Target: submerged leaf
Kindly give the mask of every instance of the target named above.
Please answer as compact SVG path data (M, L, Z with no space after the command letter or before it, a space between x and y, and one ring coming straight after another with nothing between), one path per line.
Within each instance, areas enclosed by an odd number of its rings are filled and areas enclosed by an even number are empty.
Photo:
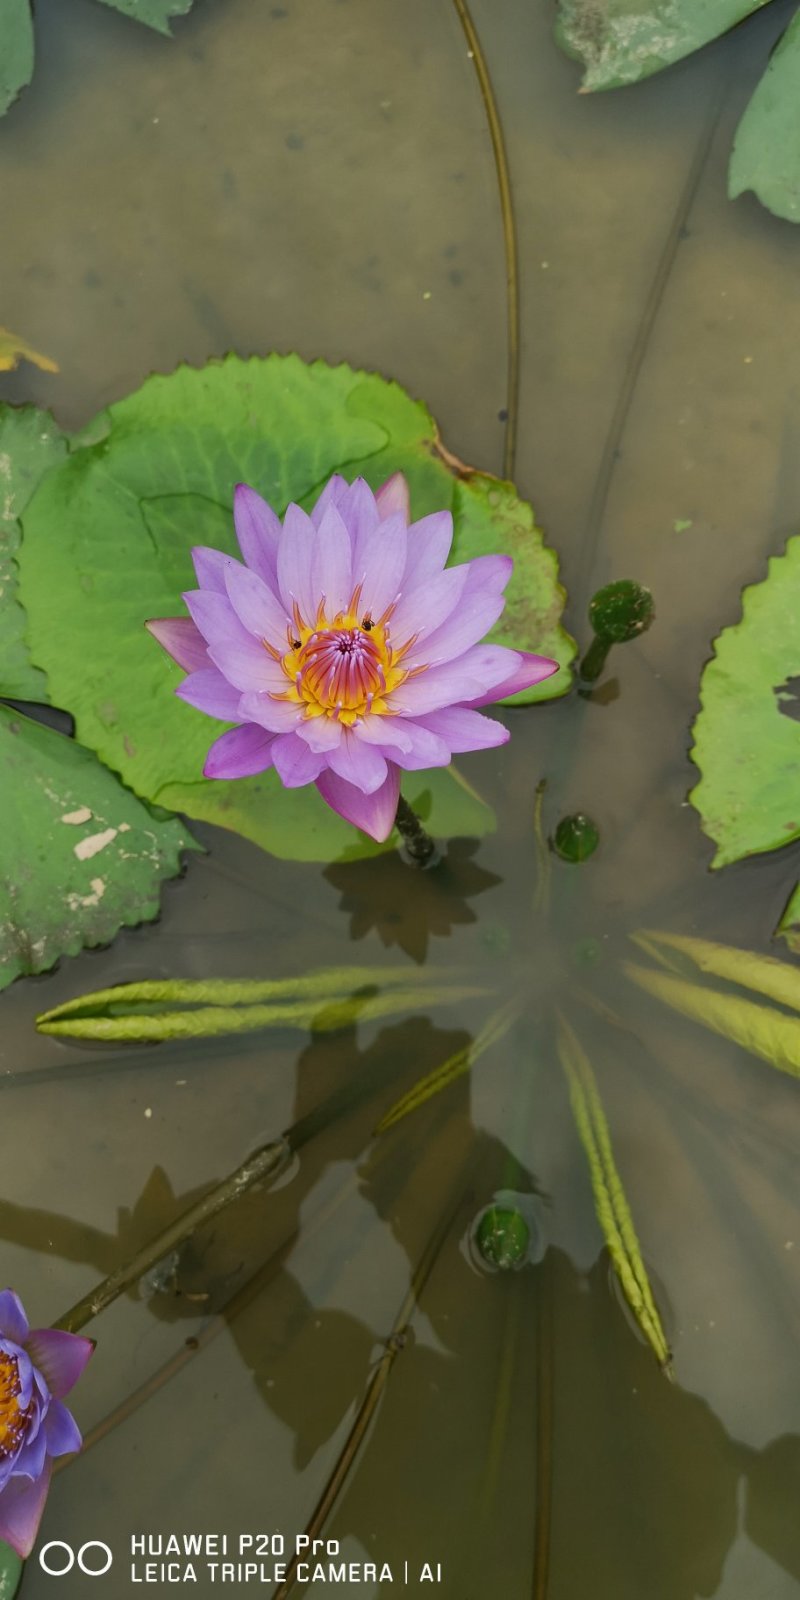
M769 0L560 0L555 37L566 53L578 58L584 66L583 90L605 90L636 82L651 75L694 52L766 4Z
M180 593L193 585L190 549L200 543L236 552L231 507L235 482L248 480L281 512L290 500L311 504L330 473L341 467L351 479L361 472L375 487L400 468L409 479L414 516L452 504L455 521L455 560L504 546L513 526L517 565L509 592L509 622L493 631L501 641L568 660L573 648L558 623L563 600L553 558L512 487L473 473L458 479L440 457L435 426L426 409L384 379L293 357L234 358L148 380L140 390L111 408L105 420L40 489L25 513L21 579L34 659L47 670L53 696L75 714L78 735L145 798L241 833L279 856L312 861L367 854L379 849L330 811L313 788L285 792L274 772L234 782L206 781L201 772L209 744L221 727L173 696L182 673L152 644L143 624L149 617L175 614ZM493 812L454 780L451 768L409 775L403 790L412 804L431 796L426 826L434 835L479 834L492 830ZM554 681L565 691L570 675L563 670Z
M734 199L747 190L753 190L760 201L775 214L792 222L800 222L800 15L798 11L778 44L739 124L735 138L729 168L729 196Z
M744 590L741 621L725 629L715 641L714 654L704 670L701 682L702 708L694 724L693 759L703 775L689 797L718 848L713 864L716 868L752 854L772 850L800 837L800 725L796 716L795 686L800 672L800 644L797 633L797 596L800 591L800 536L789 540L784 555L770 559L766 579Z
M641 1329L662 1367L668 1369L672 1357L653 1295L627 1199L614 1158L608 1126L591 1064L574 1032L563 1017L559 1015L558 1042L559 1059L568 1082L573 1115L587 1159L597 1215L612 1261L626 1299Z
M487 1049L504 1037L523 1009L524 1001L516 998L493 1014L475 1039L417 1082L412 1088L390 1107L376 1127L376 1134L382 1133L448 1087L471 1069L474 1064Z
M318 1033L331 1032L398 1014L427 1009L440 1004L457 1003L482 995L486 991L469 985L421 984L380 993L373 972L368 981L353 993L344 988L326 997L321 1006L320 996L266 1004L201 1005L194 1009L161 1012L137 1008L133 1001L130 1010L116 1015L112 1004L96 1013L63 1015L64 1007L36 1019L39 1032L55 1036L110 1042L158 1042L166 1040L209 1037L253 1031L269 1027L291 1027Z
M733 1041L785 1073L800 1078L800 1020L770 1007L630 963L624 963L624 971L634 982L679 1012Z
M196 847L180 821L157 817L78 744L0 705L0 989L19 975L45 972L63 955L110 941L119 928L152 919L158 912L160 882L179 872L181 851Z
M656 931L644 930L632 937L645 951L681 971L680 962L674 961L674 953L684 957L701 971L753 990L795 1010L800 1010L800 969L771 957L702 939Z
M77 997L41 1014L36 1025L69 1017L90 1017L107 1013L109 1008L166 1002L181 1005L233 1006L300 999L318 1000L349 993L367 986L388 986L409 984L409 973L405 967L374 968L365 966L322 969L302 976L265 980L258 979L186 980L179 979L147 980L123 984ZM463 968L438 969L430 967L414 973L414 984L423 989L424 985L463 977Z
M50 358L39 353L23 339L0 326L0 371L8 371L16 369L20 360L27 360L44 371L54 373L59 371L57 364ZM2 30L2 17L0 13L0 30ZM4 42L0 31L0 43Z

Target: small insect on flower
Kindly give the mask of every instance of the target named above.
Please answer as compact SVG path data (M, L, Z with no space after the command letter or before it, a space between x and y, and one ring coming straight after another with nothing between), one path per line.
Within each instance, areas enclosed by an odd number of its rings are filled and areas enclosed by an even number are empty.
M411 522L407 483L399 472L374 495L364 480L332 476L310 515L291 503L282 521L253 489L239 484L234 497L234 522L244 564L212 548L193 551L199 588L184 595L190 617L149 621L149 630L188 675L176 692L191 705L213 717L236 724L212 744L203 772L210 778L227 779L252 775L272 766L288 789L314 783L325 801L343 817L381 842L390 834L397 810L401 771L447 766L453 754L504 744L509 732L478 709L534 684L558 669L551 659L480 642L499 617L513 564L509 556L487 555L447 568L453 533L452 515L445 510Z
M31 1330L20 1300L11 1289L0 1292L0 1538L24 1560L29 1555L36 1538L49 1488L52 1458L79 1451L82 1441L77 1425L62 1400L78 1380L93 1351L93 1341L56 1329Z

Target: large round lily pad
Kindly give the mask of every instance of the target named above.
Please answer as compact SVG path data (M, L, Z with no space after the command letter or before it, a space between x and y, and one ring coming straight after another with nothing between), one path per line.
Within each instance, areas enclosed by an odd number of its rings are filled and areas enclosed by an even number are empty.
M181 591L195 586L189 551L198 543L236 552L231 510L234 485L248 481L281 513L290 500L309 506L335 469L378 485L399 468L409 477L414 516L452 506L456 526L454 560L505 549L516 559L507 609L492 638L558 658L563 671L519 699L546 698L567 689L573 644L559 625L563 602L555 557L511 485L460 466L443 449L428 411L391 382L341 366L307 365L295 356L244 360L232 356L198 370L181 368L168 377L154 377L92 424L67 460L45 479L25 512L22 582L33 660L47 671L52 698L75 715L78 736L147 800L231 828L283 857L322 860L375 848L328 810L314 789L284 792L274 772L232 784L202 779L204 755L220 727L173 697L181 675L154 645L143 625L148 618L181 613ZM478 834L492 827L492 813L450 770L413 775L405 789L411 801L424 795L431 829L441 835ZM469 757L460 761L469 779Z
M766 580L744 590L741 621L721 632L701 679L701 710L695 722L693 758L703 776L690 797L718 849L712 865L721 866L750 855L776 849L800 836L800 536L789 540L785 554L770 560Z

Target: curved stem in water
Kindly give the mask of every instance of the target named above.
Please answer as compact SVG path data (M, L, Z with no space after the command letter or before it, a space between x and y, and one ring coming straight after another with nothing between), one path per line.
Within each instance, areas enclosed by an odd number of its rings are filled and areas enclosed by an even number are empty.
M502 125L485 56L466 0L453 0L477 75L490 133L498 182L504 244L507 288L507 390L503 476L510 480L513 476L515 463L519 400L519 373L520 337L518 248L509 167Z

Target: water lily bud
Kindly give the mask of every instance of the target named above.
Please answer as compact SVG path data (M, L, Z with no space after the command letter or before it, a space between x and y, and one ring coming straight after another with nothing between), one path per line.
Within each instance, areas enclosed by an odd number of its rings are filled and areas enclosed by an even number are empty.
M627 642L647 630L654 620L655 608L652 594L646 587L632 580L619 580L600 589L589 604L589 618L595 636L580 665L579 672L583 681L594 682L599 677L612 645Z
M488 1266L503 1270L513 1269L520 1266L528 1256L530 1241L530 1231L527 1223L519 1211L512 1208L492 1205L483 1213L475 1233L475 1240L479 1253Z
M592 819L581 812L563 817L556 828L553 843L554 850L563 860L573 863L581 862L593 854L599 843L599 831Z
M647 630L654 620L655 608L652 593L644 586L632 580L621 580L603 587L595 595L589 605L589 619L595 634L612 643L626 642Z

